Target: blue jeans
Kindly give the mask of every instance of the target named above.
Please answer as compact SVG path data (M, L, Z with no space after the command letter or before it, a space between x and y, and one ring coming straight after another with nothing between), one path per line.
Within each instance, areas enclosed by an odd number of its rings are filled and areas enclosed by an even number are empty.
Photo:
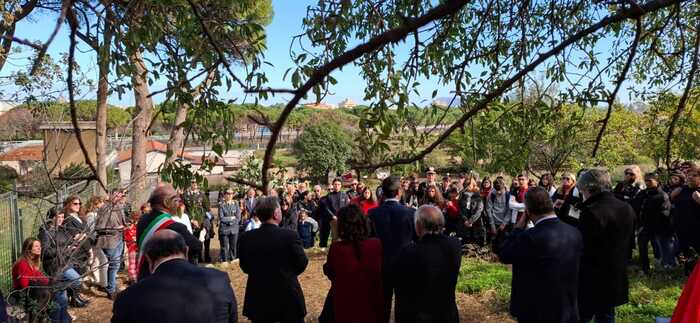
M582 313L581 312L580 323L588 323L592 321L590 320L595 320L595 323L615 323L615 307L611 307L606 309L598 310L594 313L590 313L586 314Z
M121 263L121 259L123 252L124 242L120 239L116 247L108 249L104 248L102 250L109 262L107 276L107 292L111 294L112 293L116 292L117 285L116 282L117 273L120 268Z
M74 268L70 267L64 272L63 277L64 281L68 283L66 287L77 291L81 288L81 282L82 284L81 276Z
M68 305L68 300L67 295L65 290L60 290L55 293L54 298L55 308L49 312L49 317L51 320L51 322L60 323L69 323L73 321L67 311Z

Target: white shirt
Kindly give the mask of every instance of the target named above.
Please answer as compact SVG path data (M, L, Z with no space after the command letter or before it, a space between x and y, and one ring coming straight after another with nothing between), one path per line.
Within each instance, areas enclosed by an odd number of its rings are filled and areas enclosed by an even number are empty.
M556 218L558 217L554 214L550 214L537 220L534 224L535 226L541 222L545 220L547 220Z
M172 218L174 221L182 224L186 226L188 231L191 233L193 232L192 225L191 227L191 222L189 217L186 213L182 213L182 215L180 216L173 215Z

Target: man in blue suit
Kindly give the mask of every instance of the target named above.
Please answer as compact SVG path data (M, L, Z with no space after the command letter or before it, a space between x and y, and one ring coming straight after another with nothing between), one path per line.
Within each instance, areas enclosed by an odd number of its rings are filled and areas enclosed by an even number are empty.
M402 248L406 246L416 239L414 216L415 210L400 204L401 184L400 178L395 176L391 176L384 179L382 183L383 201L379 207L370 210L368 215L373 224L375 235L382 243L384 255L384 262L383 267L385 270L384 280L385 298L385 321L389 323L394 286L388 269L392 268L397 256Z
M526 216L521 217L516 225L516 229L505 240L498 255L503 263L513 264L512 286L510 312L519 322L548 323L578 323L578 281L579 265L583 250L583 242L580 232L575 228L559 220L554 212L553 205L548 193L543 187L529 189L525 196ZM525 230L529 218L536 225L529 230Z

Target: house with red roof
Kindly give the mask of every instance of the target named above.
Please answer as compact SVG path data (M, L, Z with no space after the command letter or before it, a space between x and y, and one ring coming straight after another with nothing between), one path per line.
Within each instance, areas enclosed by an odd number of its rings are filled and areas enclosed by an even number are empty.
M147 145L146 166L147 174L157 174L166 161L167 151L167 145L155 140L148 140ZM177 152L179 158L185 163L191 164L194 171L200 169L205 159L215 163L215 166L206 174L215 175L224 174L224 169L227 164L223 158L216 158L212 155L206 156L199 156L186 152ZM129 183L131 174L131 164L132 150L129 148L119 152L114 162L115 167L119 173L121 184L126 185Z
M6 166L12 168L21 176L25 175L32 170L32 168L43 160L43 150L44 146L40 144L28 145L16 147L0 153L0 165Z

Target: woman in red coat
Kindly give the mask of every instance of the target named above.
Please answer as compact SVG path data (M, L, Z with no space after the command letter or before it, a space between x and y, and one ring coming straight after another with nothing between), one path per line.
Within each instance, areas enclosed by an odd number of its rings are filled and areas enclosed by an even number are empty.
M48 289L41 287L49 285L49 279L41 270L40 262L42 249L40 240L33 238L28 238L23 242L22 249L22 255L12 267L12 272L13 290L16 292L29 315L28 321L33 322L41 320L44 311L49 308L48 303L51 297Z
M362 213L366 216L368 215L368 211L378 206L378 204L373 194L371 189L364 187L360 192L360 196L358 196L355 204L361 209Z
M380 322L384 319L384 300L382 278L382 246L378 239L369 239L370 229L369 223L359 207L352 205L339 209L338 216L338 232L340 240L332 244L327 257L327 261L323 268L325 274L331 281L331 288L326 305L332 307L324 309L325 314L332 314L333 319L326 317L326 320L338 323L347 323L363 322L367 323Z

